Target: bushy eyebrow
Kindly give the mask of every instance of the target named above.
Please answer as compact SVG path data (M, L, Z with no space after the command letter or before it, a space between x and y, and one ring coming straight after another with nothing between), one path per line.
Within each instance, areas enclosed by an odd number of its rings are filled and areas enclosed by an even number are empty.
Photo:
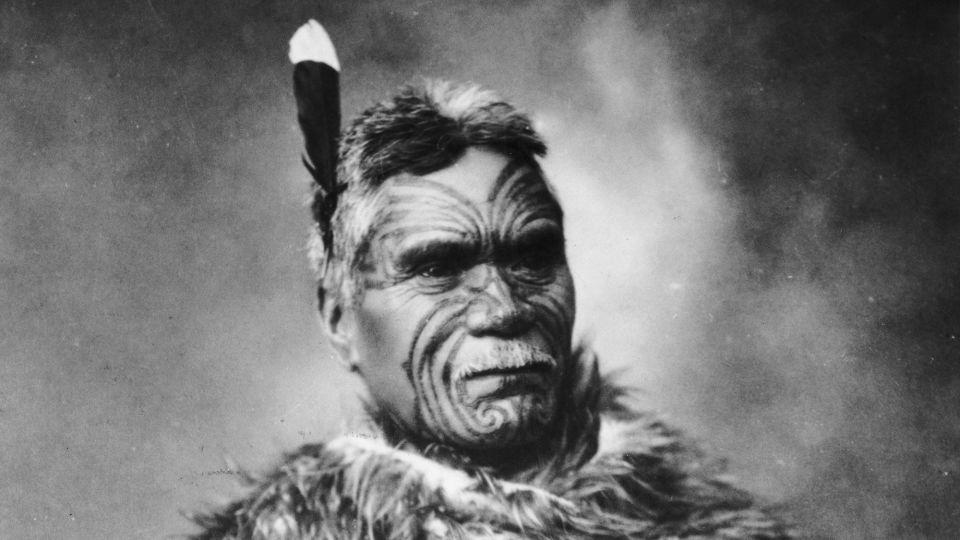
M540 255L548 253L552 256L560 255L565 258L565 241L562 226L552 221L544 221L544 223L519 231L502 239L502 248L496 256L498 258L505 257L509 259L535 254Z
M477 240L467 237L448 237L446 238L427 238L415 241L402 243L391 256L394 267L400 271L412 271L425 264L441 261L461 261L465 263L471 259L479 256L482 249ZM564 238L562 226L552 220L544 220L539 224L528 227L498 242L499 246L498 253L492 254L496 259L502 256L512 257L527 251L537 251L545 249L563 251Z
M393 259L397 269L402 271L415 269L424 264L435 261L462 260L474 256L478 248L476 243L467 238L432 238L400 246Z
M526 228L516 233L513 237L507 240L517 248L535 248L540 246L562 244L564 238L562 227L557 223L552 220L544 220L543 224Z

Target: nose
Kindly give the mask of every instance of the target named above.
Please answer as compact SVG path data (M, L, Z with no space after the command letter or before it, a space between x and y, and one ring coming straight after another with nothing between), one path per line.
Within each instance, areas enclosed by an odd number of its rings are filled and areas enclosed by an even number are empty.
M467 329L473 335L493 335L507 337L523 334L531 327L534 321L532 308L516 296L495 266L488 264L483 264L471 269L472 276L468 276L468 290L473 297L468 308L467 317Z

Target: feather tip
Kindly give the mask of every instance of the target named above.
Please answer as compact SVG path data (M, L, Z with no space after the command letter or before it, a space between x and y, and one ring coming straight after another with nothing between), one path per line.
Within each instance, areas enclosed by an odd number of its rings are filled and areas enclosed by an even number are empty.
M329 35L323 27L315 19L310 19L307 23L299 27L290 40L289 60L294 64L304 61L313 61L327 64L338 72L340 71L340 64L336 52Z

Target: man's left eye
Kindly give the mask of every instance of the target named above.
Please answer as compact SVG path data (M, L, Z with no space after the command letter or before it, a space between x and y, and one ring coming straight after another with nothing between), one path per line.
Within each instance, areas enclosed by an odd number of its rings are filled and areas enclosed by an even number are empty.
M542 270L551 267L555 264L555 258L551 253L538 252L534 252L519 258L516 262L514 266L519 268L523 268L533 270Z
M512 266L517 269L525 269L535 271L541 271L554 268L562 259L562 251L553 248L548 246L539 246L534 248L530 248L521 255L516 258Z

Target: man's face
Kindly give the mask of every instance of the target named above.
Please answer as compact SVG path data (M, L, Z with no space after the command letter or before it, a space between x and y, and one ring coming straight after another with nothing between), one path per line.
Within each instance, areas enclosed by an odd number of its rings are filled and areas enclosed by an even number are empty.
M569 357L574 311L574 289L566 261L560 210L537 169L484 149L471 149L453 166L424 176L399 175L387 180L380 188L380 202L363 268L360 299L346 312L353 328L351 338L357 364L375 400L403 423L429 439L464 448L506 447L538 439L556 415L559 385Z

